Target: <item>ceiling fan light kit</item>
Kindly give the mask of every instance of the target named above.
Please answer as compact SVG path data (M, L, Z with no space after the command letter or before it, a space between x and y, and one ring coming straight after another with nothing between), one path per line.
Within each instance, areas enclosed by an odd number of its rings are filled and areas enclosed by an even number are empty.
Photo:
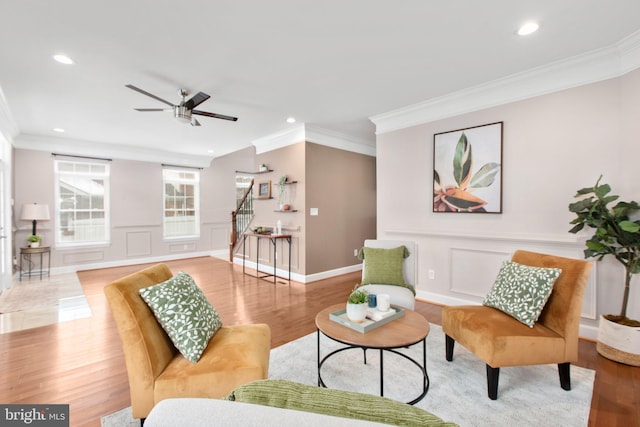
M200 91L188 100L189 92L185 89L179 89L178 92L182 99L178 105L172 103L128 83L126 87L145 95L170 106L175 118L179 121L185 123L189 123L193 126L200 126L200 123L191 115L198 115L221 119L231 121L238 121L237 117L228 116L219 114L196 110L194 108L210 98L210 95ZM135 108L135 110L143 112L167 111L170 109L154 108Z

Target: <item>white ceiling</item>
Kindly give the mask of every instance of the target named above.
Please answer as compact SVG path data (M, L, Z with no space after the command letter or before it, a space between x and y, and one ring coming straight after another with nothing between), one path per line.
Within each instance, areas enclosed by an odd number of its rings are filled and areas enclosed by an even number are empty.
M254 140L292 128L284 121L288 116L362 144L375 145L375 128L369 117L465 89L617 43L640 29L640 0L548 0L524 1L502 0L399 0L243 0L226 1L202 0L115 0L107 1L65 0L49 1L4 1L0 9L0 84L15 127L12 133L17 146L46 142L53 147L69 147L78 153L108 151L113 145L131 152L147 153L151 150L169 155L209 159L250 146ZM172 102L179 102L177 88L206 92L212 97L197 109L240 117L236 123L199 116L201 127L194 127L175 121L168 112L134 112L133 107L161 108L165 105L125 88L130 83ZM528 20L538 20L540 31L526 38L515 35L518 26ZM55 53L65 53L77 62L69 67L51 60ZM53 133L54 126L66 129L64 134Z

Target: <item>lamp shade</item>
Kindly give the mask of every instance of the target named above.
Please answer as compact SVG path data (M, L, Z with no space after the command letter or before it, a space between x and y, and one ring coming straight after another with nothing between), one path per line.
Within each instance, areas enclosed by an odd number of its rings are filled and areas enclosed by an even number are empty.
M31 203L27 203L22 205L21 220L49 220L50 218L48 205L44 204Z

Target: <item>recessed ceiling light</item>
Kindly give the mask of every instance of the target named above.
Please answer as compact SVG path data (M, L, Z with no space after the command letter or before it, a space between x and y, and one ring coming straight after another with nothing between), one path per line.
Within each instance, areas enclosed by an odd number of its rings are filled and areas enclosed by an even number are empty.
M57 54L52 57L58 62L66 65L70 65L74 63L74 62L72 59L65 55L61 54Z
M539 29L539 24L535 22L531 21L527 22L521 26L518 30L518 35L523 36L531 34L535 32Z
M213 149L209 149L207 152L211 154L215 152L214 151Z
M54 132L63 133L65 132L65 130L61 128L53 128L53 130Z
M296 121L297 120L293 117L288 117L286 120L287 123L295 123Z

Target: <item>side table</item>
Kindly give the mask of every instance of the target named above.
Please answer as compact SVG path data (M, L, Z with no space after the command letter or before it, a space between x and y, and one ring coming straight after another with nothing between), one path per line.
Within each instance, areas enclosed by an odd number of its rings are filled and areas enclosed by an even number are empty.
M409 361L418 368L422 377L422 391L417 397L407 403L412 405L418 402L426 396L430 383L427 371L426 358L426 339L430 331L430 326L427 320L420 314L405 308L405 316L401 317L368 332L362 333L347 327L330 319L330 314L345 307L345 303L341 303L329 307L319 312L316 316L315 322L317 327L317 362L318 386L327 387L321 375L323 364L334 355L343 351L358 348L365 350L364 361L366 365L366 349L376 349L380 351L380 396L384 396L384 352L393 353ZM320 338L321 334L346 346L331 352L321 358ZM422 360L416 360L396 350L411 346L422 342Z
M43 256L47 255L47 261L46 276L50 276L50 247L46 246L41 247L24 247L20 248L20 262L19 266L20 272L19 278L21 282L23 277L30 277L39 275L41 281L45 271L44 267ZM35 254L36 258L39 254L39 270L34 269L33 257ZM23 265L23 259L27 264L27 271L24 270Z

